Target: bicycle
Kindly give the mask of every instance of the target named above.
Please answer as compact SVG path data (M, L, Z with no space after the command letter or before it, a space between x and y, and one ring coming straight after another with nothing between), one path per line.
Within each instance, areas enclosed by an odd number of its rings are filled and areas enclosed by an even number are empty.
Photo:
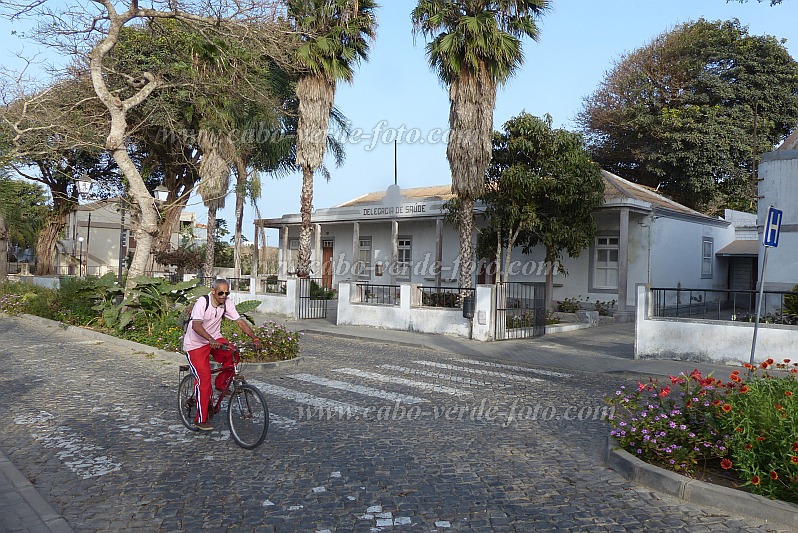
M247 382L240 370L240 349L233 347L234 371L225 384L223 391L214 390L209 407L208 420L221 411L223 401L227 398L227 419L231 434L237 444L246 449L254 449L262 443L269 429L269 413L267 403L261 391ZM183 423L189 430L199 431L195 423L197 402L195 395L195 379L188 365L179 365L178 410ZM212 369L211 377L222 371L222 366ZM228 389L230 394L226 396Z

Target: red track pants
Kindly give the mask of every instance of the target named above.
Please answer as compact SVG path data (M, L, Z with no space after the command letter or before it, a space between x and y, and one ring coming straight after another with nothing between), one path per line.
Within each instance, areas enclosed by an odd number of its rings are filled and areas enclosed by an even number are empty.
M213 356L214 360L221 364L223 369L216 376L215 383L216 389L223 389L229 377L234 371L233 350L212 349L209 344L188 352L187 357L191 370L195 378L195 395L198 401L196 423L206 422L212 395L211 380L212 375L209 356ZM226 338L217 338L217 342L233 346Z

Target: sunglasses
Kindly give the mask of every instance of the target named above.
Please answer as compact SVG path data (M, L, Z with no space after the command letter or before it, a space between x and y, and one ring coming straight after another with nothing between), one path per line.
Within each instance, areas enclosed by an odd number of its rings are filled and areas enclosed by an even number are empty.
M231 293L228 291L218 291L216 294L219 296L227 296Z

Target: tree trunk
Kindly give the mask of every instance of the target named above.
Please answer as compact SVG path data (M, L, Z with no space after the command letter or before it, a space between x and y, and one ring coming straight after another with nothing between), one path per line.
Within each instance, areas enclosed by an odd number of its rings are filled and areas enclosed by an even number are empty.
M158 229L158 233L154 240L153 247L153 252L168 251L171 246L171 237L179 228L180 216L187 202L187 196L180 199L172 199L171 194L161 211L162 215ZM181 245L178 240L178 247Z
M554 267L554 262L556 258L548 247L546 249L546 271L545 292L546 290L545 299L545 306L547 310L553 312L553 289Z
M237 156L235 163L237 177L236 192L236 199L235 216L236 218L234 240L234 275L237 279L241 277L241 257L243 216L244 206L246 195L246 186L247 174L245 162Z
M8 273L8 232L6 226L5 218L2 212L0 212L0 283L6 281Z
M204 277L208 278L212 278L214 274L215 250L216 213L217 211L216 203L212 202L208 209L207 233L206 246L206 253L203 271Z
M473 286L472 279L472 274L474 269L472 237L473 231L473 209L474 201L470 198L461 198L461 210L459 214L460 232L459 277L459 286L462 288L470 288Z
M301 194L301 223L298 258L297 273L297 277L310 277L310 265L312 226L311 221L313 194L313 170L303 166L303 184Z
M42 229L37 238L36 251L37 257L36 274L43 276L55 274L53 267L53 262L55 254L57 241L67 223L68 213L78 204L68 199L66 193L65 185L61 191L51 187L51 194L53 198L53 208L44 227Z

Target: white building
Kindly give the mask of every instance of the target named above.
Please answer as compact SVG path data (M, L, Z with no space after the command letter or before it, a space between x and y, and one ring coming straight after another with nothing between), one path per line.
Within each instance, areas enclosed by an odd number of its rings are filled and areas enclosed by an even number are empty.
M749 269L753 260L747 255L750 247L745 243L727 246L756 236L736 232L731 220L709 217L668 199L649 188L629 182L608 172L603 172L605 187L604 205L593 213L599 230L592 245L577 257L566 257L561 261L567 275L561 272L555 276L554 299L576 298L591 304L597 300L617 302L616 319L630 320L635 298L634 286L640 282L662 287L686 287L700 289L721 289L730 287L730 267L746 256ZM342 281L354 281L391 286L407 281L433 287L457 287L459 239L457 227L445 220L444 203L452 197L450 184L403 190L393 184L384 192L370 193L337 206L314 211L312 219L314 226L313 275L322 278L324 286L333 287ZM300 214L288 214L279 218L255 221L256 225L279 229L280 234L280 279L294 274L299 244ZM526 254L514 249L511 260L510 281L541 282L545 281L544 249L539 247ZM489 274L474 271L472 283L493 282ZM483 207L475 205L475 228L485 224L477 214ZM753 220L741 213L729 212L729 216L742 217L745 226Z
M121 256L124 271L128 254L135 251L136 243L131 227L130 212L126 212L123 223L119 198L110 198L78 206L68 217L65 232L65 237L57 242L55 262L56 273L62 275L84 275L101 276L109 272L118 273ZM178 230L173 233L170 239L171 247L176 248L183 244L200 243L204 242L205 232L197 229L196 216L194 212L182 211ZM82 271L78 266L82 260Z

